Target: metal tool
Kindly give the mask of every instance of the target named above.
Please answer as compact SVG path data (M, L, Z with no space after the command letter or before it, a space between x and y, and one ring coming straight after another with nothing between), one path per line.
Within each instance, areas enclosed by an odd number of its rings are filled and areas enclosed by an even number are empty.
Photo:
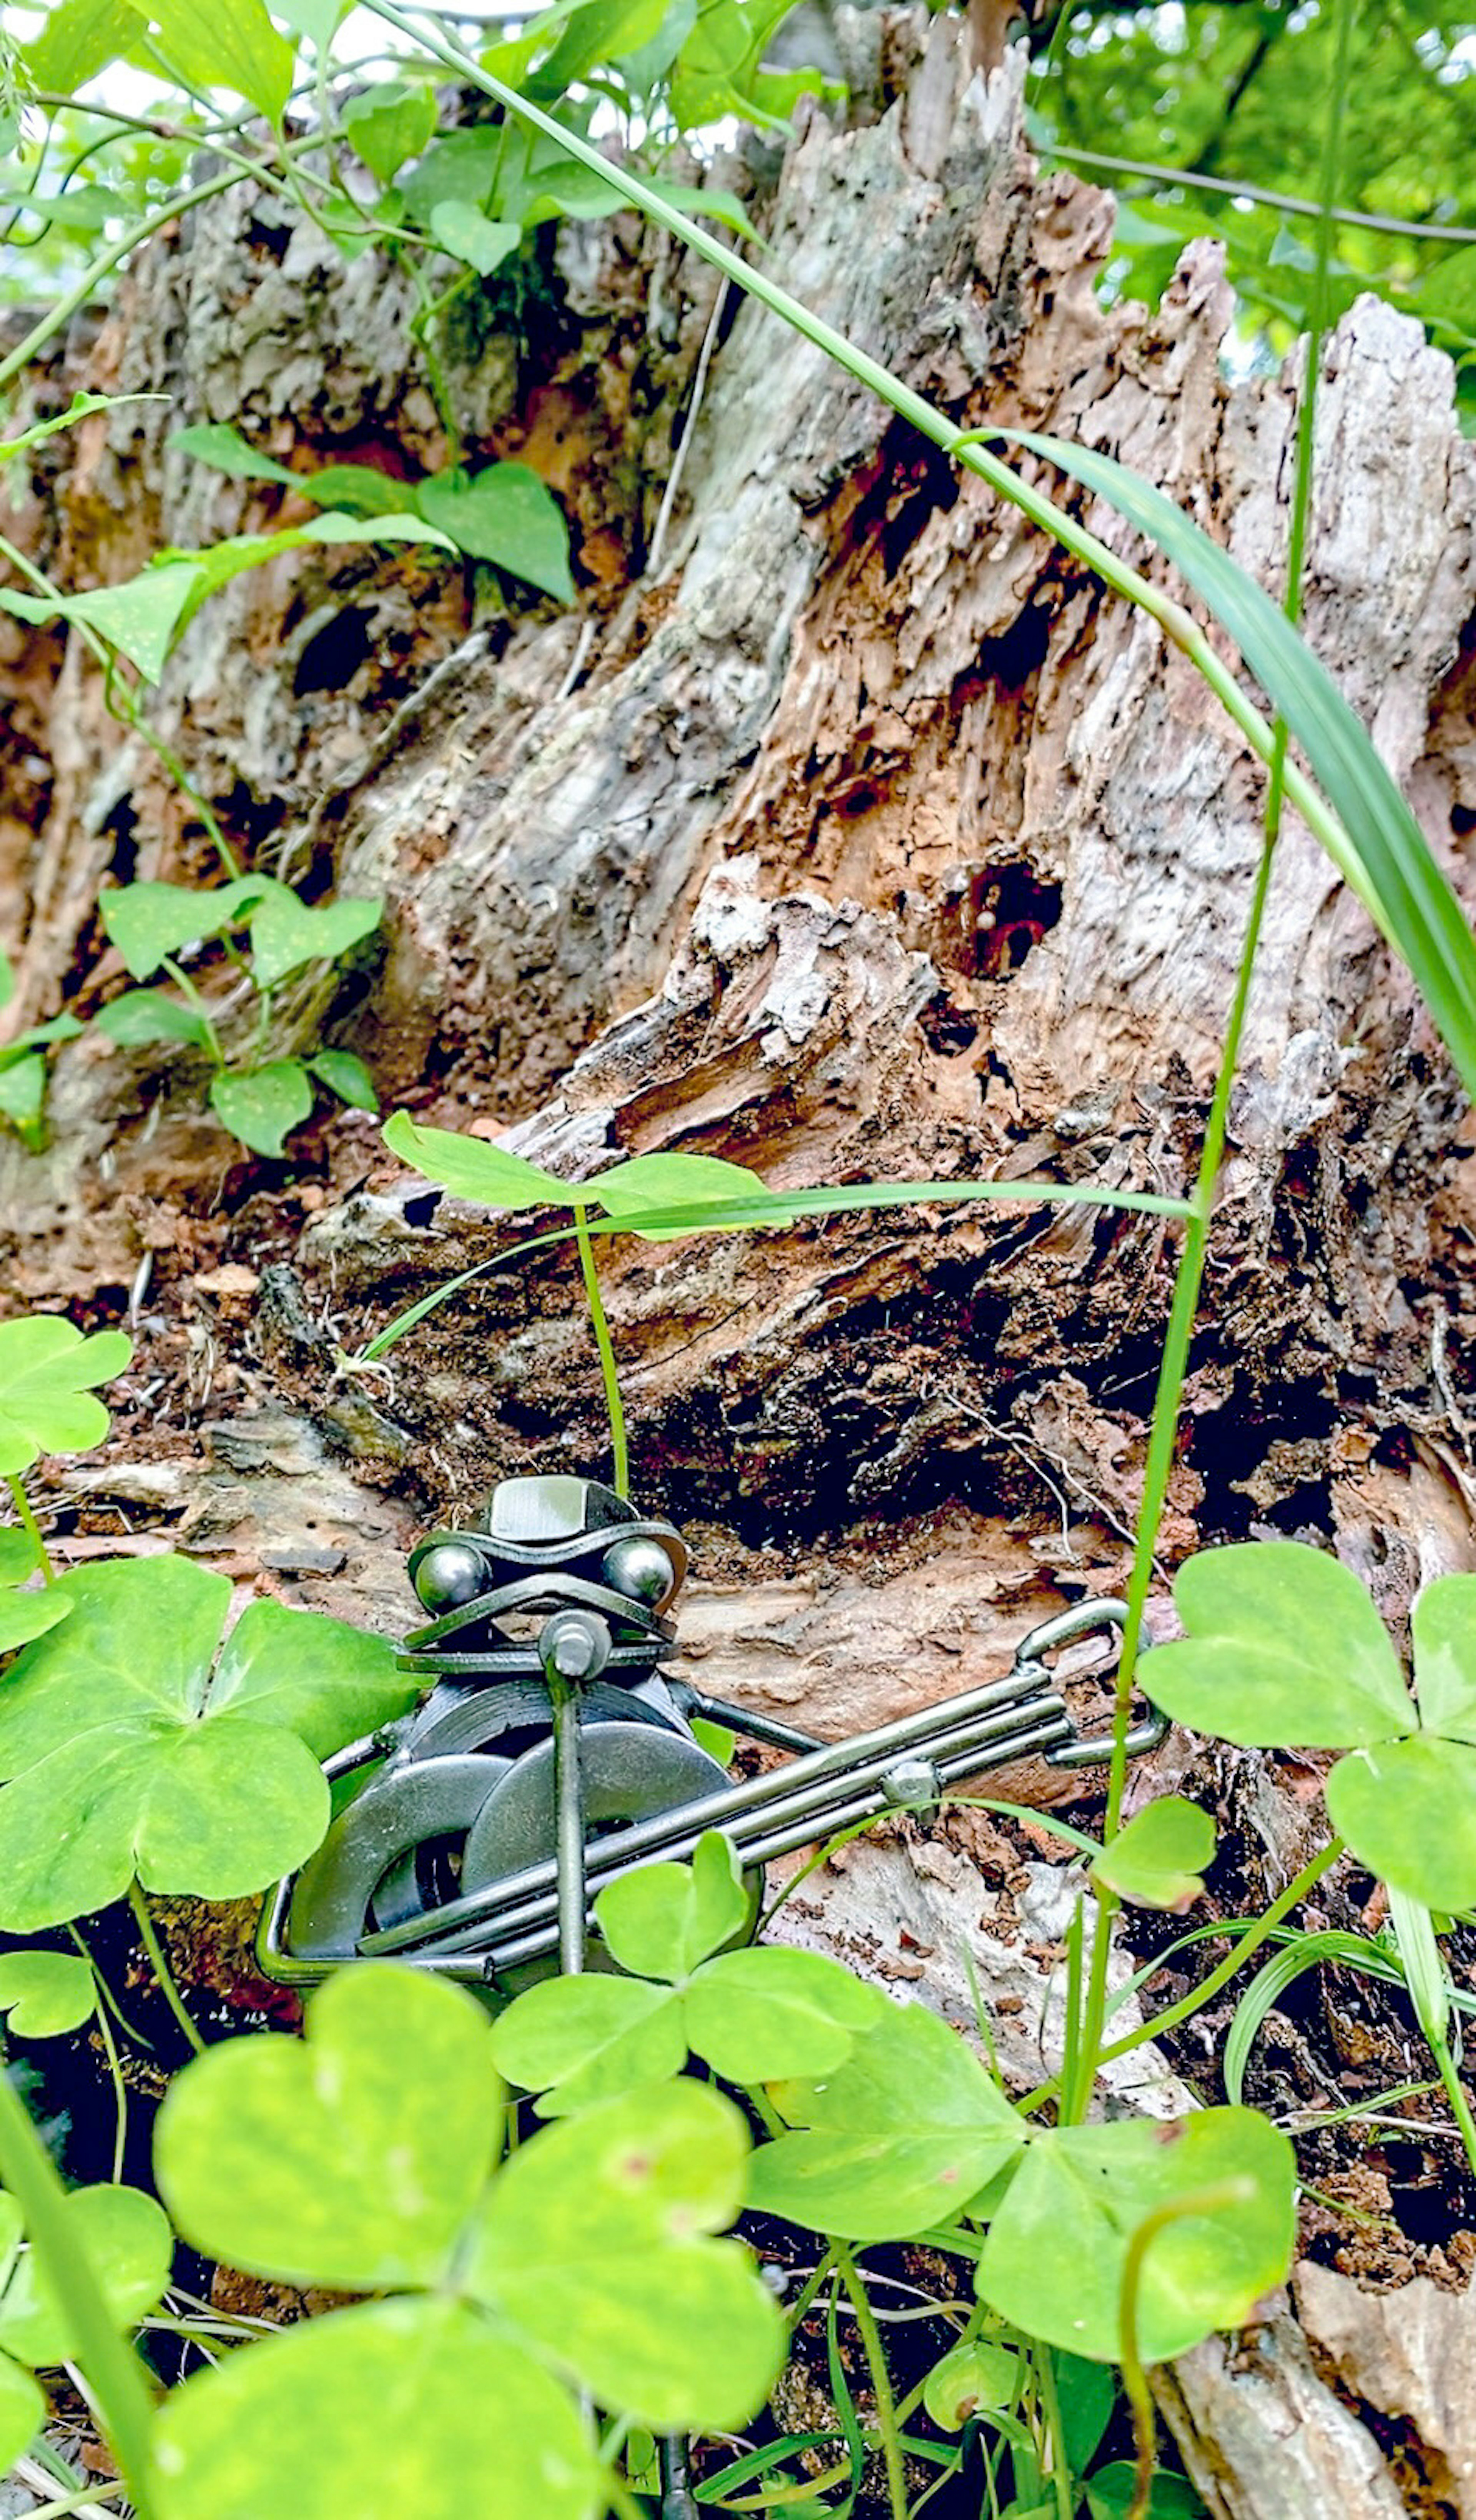
M1006 1675L878 1729L832 1743L710 1697L662 1669L678 1648L670 1613L689 1563L681 1535L591 1479L546 1476L505 1480L470 1528L433 1531L410 1555L410 1581L431 1620L407 1639L398 1660L430 1684L417 1710L326 1762L327 1777L349 1785L320 1850L268 1899L257 1942L264 1972L288 1984L313 1984L353 1957L394 1957L507 1996L550 1970L612 1965L595 1934L589 1905L606 1881L646 1861L689 1859L705 1829L725 1833L743 1867L754 1929L767 1863L888 1810L929 1810L949 1790L1030 1752L1063 1768L1096 1764L1110 1753L1106 1736L1080 1731L1047 1658L1081 1640L1111 1638L1127 1617L1119 1601L1085 1601L1030 1632ZM791 1754L783 1764L736 1783L693 1734L698 1717ZM1141 1752L1163 1738L1165 1720L1153 1713L1132 1728L1128 1747Z

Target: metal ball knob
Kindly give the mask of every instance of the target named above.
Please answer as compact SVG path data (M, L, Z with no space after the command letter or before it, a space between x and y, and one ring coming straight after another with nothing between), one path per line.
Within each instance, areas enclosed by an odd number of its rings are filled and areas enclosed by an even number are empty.
M415 1568L414 1589L425 1609L438 1613L472 1602L487 1587L488 1578L481 1553L469 1544L448 1540L430 1548Z
M635 1600L656 1608L669 1598L676 1584L676 1569L668 1552L657 1541L644 1534L616 1541L605 1552L603 1562L604 1580L610 1588Z

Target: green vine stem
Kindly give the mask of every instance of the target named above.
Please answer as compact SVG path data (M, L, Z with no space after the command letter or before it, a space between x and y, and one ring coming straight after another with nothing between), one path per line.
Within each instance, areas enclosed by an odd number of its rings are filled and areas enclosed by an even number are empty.
M622 1500L629 1496L629 1464L627 1433L612 1340L598 1280L587 1208L573 1202L574 1228L584 1287L600 1361L612 1445L612 1485Z
M1343 1840L1334 1837L1289 1883L1264 1914L1236 1938L1233 1950L1189 1993L1097 2052L1097 2070L1193 2017L1225 1988L1275 1932L1285 1918L1346 1852ZM1035 2089L1016 2104L1021 2113L1034 2113L1061 2090L1061 2077L1054 2077Z
M150 2479L150 2438L154 2406L148 2378L130 2344L118 2332L86 2252L80 2247L65 2210L67 2191L8 2072L0 2069L0 2178L18 2202L27 2233L77 2341L78 2355L102 2425L118 2459L138 2520L154 2520Z
M892 2520L907 2520L908 2504L906 2473L895 2402L880 2333L868 2292L849 2249L832 2239L830 2245L831 2258L852 2305L873 2393Z
M1103 1837L1109 1843L1120 1825L1126 1785L1131 1704L1146 1607L1155 1570L1155 1553L1178 1440L1180 1414L1226 1144L1229 1113L1289 778L1286 727L1278 717L1274 733L1262 849L1195 1183L1174 1291L1153 1407L1118 1672L1113 1738ZM1321 165L1321 212L1311 292L1303 387L1298 412L1295 475L1289 521L1284 608L1289 621L1297 622L1312 496L1317 400L1326 310L1326 289L1347 84L1351 28L1358 0L1337 0L1336 57ZM1092 2069L1086 2086L1070 2095L1074 2118L1084 2113L1103 2036L1113 1926L1121 1903L1111 1891L1100 1891L1083 2028Z
M174 1980L156 1930L145 1893L136 1878L129 1885L128 1899L144 1947L161 1993L191 2048L198 2054L205 2052L206 2045L185 2006Z
M1147 2520L1151 2498L1156 2433L1152 2396L1139 2346L1138 2310L1143 2265L1154 2238L1177 2221L1238 2210L1255 2202L1256 2190L1253 2181L1233 2178L1208 2184L1149 2213L1131 2234L1125 2252L1119 2298L1119 2358L1124 2389L1133 2418L1136 2452L1134 2494L1127 2520Z
M59 1580L28 1499L22 1479L19 1473L7 1473L7 1482L20 1522L31 1545L37 1565L47 1586Z

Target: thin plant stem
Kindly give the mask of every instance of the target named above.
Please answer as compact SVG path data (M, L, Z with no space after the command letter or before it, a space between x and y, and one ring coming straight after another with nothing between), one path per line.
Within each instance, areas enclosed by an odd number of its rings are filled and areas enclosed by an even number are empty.
M621 2520L647 2520L647 2516L628 2485L611 2470L606 2470L603 2482L608 2508L621 2515Z
M1288 783L1287 730L1279 716L1275 725L1262 848L1209 1114L1176 1280L1154 1402L1119 1665L1103 1836L1109 1843L1121 1824L1132 1697L1156 1550L1177 1445L1180 1414L1226 1143L1229 1113ZM1321 212L1311 291L1304 380L1298 414L1295 476L1289 520L1284 609L1293 625L1300 616L1303 569L1312 500L1318 384L1326 313L1326 286L1348 75L1351 27L1358 0L1338 0L1336 58L1321 164ZM1086 2044L1094 2068L1103 2034L1114 1924L1121 1901L1104 1889L1098 1897L1087 2000ZM1083 2108L1091 2088L1077 2094Z
M131 2344L121 2337L67 2207L67 2191L9 2074L0 2069L0 2179L16 2198L29 2238L75 2338L90 2396L128 2487L138 2520L154 2520L150 2476L150 2438L154 2406L149 2381Z
M1283 1919L1346 1852L1342 1839L1334 1838L1296 1875L1266 1912L1237 1937L1233 1950L1191 1992L1098 2051L1097 2070L1193 2017L1229 1984L1262 1946L1275 1936ZM1061 2078L1055 2076L1027 2094L1016 2106L1023 2112L1031 2114L1058 2092Z
M879 2331L869 2295L848 2247L831 2240L833 2262L853 2308L873 2394L892 2520L907 2520L907 2480L894 2396Z
M1031 2346L1038 2393L1051 2453L1051 2476L1058 2520L1073 2520L1072 2480L1054 2363L1051 2348L1034 2340L1026 2340Z
M1253 202L1297 216L1321 218L1323 206L1315 201L1263 188L1241 177L1224 178L1155 162L1108 155L1078 146L1051 141L1041 144L1041 156L1083 164L1107 172L1137 176L1158 185L1197 190ZM1402 219L1339 204L1332 209L1332 222L1373 232L1453 245L1476 244L1476 228Z
M105 1971L86 1942L75 1921L69 1921L66 1929L75 1948L91 1968L95 1983L113 2018L132 2044L146 2053L154 2054L154 2044L122 2009Z
M63 2520L63 2515L84 2514L103 2500L115 2498L129 2491L120 2480L107 2480L102 2485L90 2484L67 2496L31 2506L29 2520Z
M136 1877L129 1884L128 1898L143 1943L161 1994L195 2053L205 2053L206 2044L185 2006L168 1965L148 1906L146 1895Z
M587 1207L573 1203L574 1227L584 1287L599 1357L611 1436L613 1489L622 1499L629 1496L629 1464L627 1432L612 1341L596 1270Z
M1269 838L1261 853L1220 1068L1205 1129L1193 1203L1195 1212L1185 1229L1160 1366L1146 1455L1134 1563L1127 1593L1127 1615L1122 1638L1103 1837L1109 1843L1120 1826L1127 1776L1127 1745L1133 1689L1157 1544L1177 1445L1180 1404L1186 1373L1225 1144L1230 1103L1275 854ZM1063 2113L1068 2124L1080 2121L1095 2081L1105 2019L1114 1922L1122 1902L1113 1891L1097 1888L1082 2040L1083 2065L1070 2092L1063 2092Z
M668 1233L760 1230L770 1224L782 1228L800 1216L860 1212L905 1205L948 1204L976 1199L1009 1204L1087 1205L1186 1219L1189 1202L1153 1193L1116 1191L1092 1184L1063 1184L1026 1180L971 1182L876 1183L838 1190L823 1186L774 1195L772 1217L755 1214L753 1198L647 1211L640 1220L642 1231ZM494 1256L447 1281L391 1320L351 1363L362 1366L376 1361L443 1303L477 1280L529 1255L578 1238L578 1229L571 1225L518 1239ZM624 1219L587 1217L584 1231L591 1238L631 1230Z
M1132 2414L1136 2449L1134 2495L1127 2520L1146 2520L1150 2502L1156 2439L1153 2403L1139 2341L1139 2303L1144 2260L1155 2238L1177 2221L1241 2209L1255 2201L1255 2183L1246 2178L1230 2178L1188 2193L1147 2214L1132 2232L1125 2253L1120 2286L1118 2353L1124 2389Z
M101 1991L94 1985L94 2013L100 2037L104 2047L115 2099L115 2126L111 2183L120 2184L123 2175L128 2118L126 2087L123 2079L118 2051Z
M1425 2033L1471 2169L1476 2174L1476 2123L1445 2032L1427 2028Z
M52 1585L59 1580L34 1514L21 1473L7 1473L7 1482L21 1524L30 1543L45 1584Z
M211 1059L217 1068L223 1070L226 1064L220 1042L206 1000L181 965L172 956L162 956L158 967L173 980L200 1020Z

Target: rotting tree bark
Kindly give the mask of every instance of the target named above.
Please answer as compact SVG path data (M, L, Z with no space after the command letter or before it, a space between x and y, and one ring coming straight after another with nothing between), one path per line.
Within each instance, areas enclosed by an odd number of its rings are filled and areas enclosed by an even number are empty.
M371 1058L387 1100L494 1133L577 1176L618 1151L688 1146L752 1162L773 1182L1010 1173L1181 1191L1193 1168L1258 846L1263 785L1187 664L973 478L959 479L809 348L625 219L563 232L514 337L465 338L451 366L468 444L534 462L569 505L589 627L541 611L474 616L470 587L410 558L314 555L241 579L201 613L164 677L156 721L254 863L388 898L387 947L333 998L288 1006ZM1077 1211L901 1213L752 1240L610 1246L603 1264L632 1415L638 1490L690 1526L703 1572L685 1624L707 1684L840 1731L982 1678L1046 1608L1121 1585L1173 1251L1158 1224ZM470 1211L407 1190L361 1120L303 1133L291 1170L242 1164L198 1110L200 1079L82 1041L58 1058L51 1152L0 1151L10 1295L115 1308L151 1258L135 1393L177 1429L54 1484L75 1549L168 1538L318 1605L398 1624L403 1545L427 1516L473 1506L500 1470L598 1462L604 1445L572 1270L561 1260L490 1274L369 1381L335 1366L335 1348L506 1239ZM1472 1178L1454 1083L1409 984L1304 832L1282 840L1164 1552L1257 1528L1331 1535L1398 1619L1422 1574L1475 1563L1466 1418ZM843 22L865 109L741 169L786 286L963 420L1049 428L1113 451L1178 498L1273 589L1281 581L1296 376L1227 385L1217 359L1230 302L1213 249L1190 248L1159 313L1097 301L1112 214L1103 195L1035 168L1020 138L1018 68L972 80L956 29L898 12ZM47 383L169 392L45 447L22 533L58 578L81 584L276 514L277 494L190 468L162 442L181 421L230 418L272 451L432 468L446 453L394 275L368 258L347 266L278 203L238 191L141 256L101 329L75 340ZM1449 365L1385 307L1365 300L1343 323L1326 360L1305 623L1408 789L1464 899L1476 804L1476 461L1454 431ZM114 980L93 909L100 882L207 870L201 831L143 746L118 740L85 658L0 624L12 714L0 876L24 912L22 1017L94 1006ZM1048 1973L1061 1922L1044 1870L979 1814L917 1845L859 1849L795 1924L966 2012L960 1941ZM1217 2512L1315 2520L1392 2507L1386 2439L1334 2398L1291 2326L1243 2366L1216 2346L1181 2365L1167 2406ZM1228 1902L1276 1890L1315 1841L1306 1771L1169 1745L1157 1771L1220 1811ZM1327 2075L1397 2079L1388 2025L1369 2019L1356 2056L1335 2020L1249 2088L1270 2106L1327 2098ZM678 441L684 469L663 557L646 564ZM1411 2240L1404 2258L1449 2282L1469 2261ZM1308 2454L1295 2474L1273 2445L1296 2422ZM972 1858L1005 1868L984 1918ZM1027 1798L1064 1791L1040 1771L1008 1781ZM1329 1921L1358 1920L1348 1888L1326 1891Z

